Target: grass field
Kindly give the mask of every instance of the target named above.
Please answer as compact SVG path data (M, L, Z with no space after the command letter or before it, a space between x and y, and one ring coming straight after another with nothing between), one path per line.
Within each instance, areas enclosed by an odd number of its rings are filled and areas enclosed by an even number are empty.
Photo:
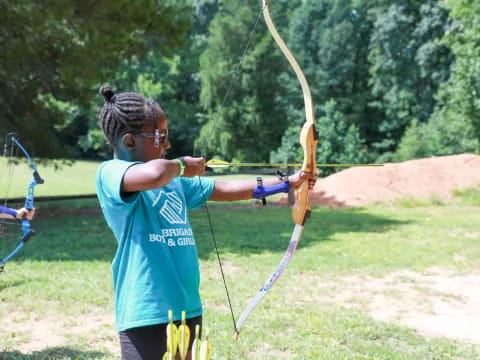
M239 341L233 339L233 326L204 211L193 211L191 216L201 263L205 326L210 327L215 359L480 359L480 346L464 340L423 335L397 321L381 321L372 317L368 310L370 303L355 290L369 291L366 279L383 279L392 274L407 271L424 274L436 269L445 269L451 276L480 273L480 190L457 192L457 199L449 203L421 203L410 199L393 204L353 209L315 208L295 255L285 273L246 322ZM2 317L0 332L0 360L53 359L118 359L118 342L114 324L110 262L115 251L115 242L98 209L96 199L37 203L38 215L32 222L38 233L19 255L7 264L4 272L0 274L0 313ZM277 265L286 249L293 226L288 208L259 208L247 204L240 207L228 207L211 203L210 210L236 317ZM57 181L58 172L42 174L56 190L49 194L57 194L67 178L78 181L73 188L63 187L69 194L94 191L85 184L93 178L89 170L68 169L69 175ZM433 294L414 283L423 296L420 301L427 301ZM1 256L13 245L1 242ZM403 283L413 280L405 277Z

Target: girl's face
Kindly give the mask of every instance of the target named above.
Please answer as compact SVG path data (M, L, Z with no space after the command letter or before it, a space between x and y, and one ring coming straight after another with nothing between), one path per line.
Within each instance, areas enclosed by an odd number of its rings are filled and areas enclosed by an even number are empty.
M121 146L117 148L116 157L129 161L140 161L145 162L156 159L161 159L165 158L167 151L171 146L171 144L168 138L168 122L164 113L160 112L159 117L156 124L145 125L141 130L133 132L129 132L122 136Z
M145 162L156 159L161 159L165 158L167 151L171 146L168 136L168 122L165 113L161 112L157 121L157 125L149 125L143 127L141 133L135 134L135 138L136 144L134 152L135 152L138 160Z

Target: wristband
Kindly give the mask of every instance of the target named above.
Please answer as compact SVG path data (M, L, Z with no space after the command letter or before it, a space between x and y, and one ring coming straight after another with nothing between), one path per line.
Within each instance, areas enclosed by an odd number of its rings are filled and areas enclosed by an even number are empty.
M185 168L185 166L182 160L177 158L178 159L174 159L178 162L180 169L180 171L178 175L176 176L183 176Z
M291 188L291 186L289 182L283 182L283 183L275 185L269 186L257 186L253 192L252 197L257 199L261 199L277 193L288 193Z
M17 216L17 211L14 209L3 206L0 205L0 218L5 217L11 217L16 218ZM3 215L5 216L2 216Z

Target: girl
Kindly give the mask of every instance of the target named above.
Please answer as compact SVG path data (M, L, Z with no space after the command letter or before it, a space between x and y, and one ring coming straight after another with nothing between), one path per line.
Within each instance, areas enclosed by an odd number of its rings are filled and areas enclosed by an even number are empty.
M174 320L180 320L182 309L187 312L187 324L192 330L202 323L202 307L199 291L200 277L197 250L187 211L201 207L206 200L221 201L231 201L251 198L257 185L257 181L216 181L201 176L205 169L205 158L187 156L171 160L165 159L166 152L171 146L168 129L168 120L158 104L136 93L124 93L114 94L109 86L104 85L99 89L105 100L100 116L100 125L109 144L113 148L114 158L101 164L98 170L96 182L98 198L105 218L119 244L112 264L115 298L116 325L119 332L122 360L160 359L166 351L166 328L168 321L168 310L172 308ZM290 186L294 189L306 180L311 188L315 185L315 174L297 173L289 177ZM264 186L279 184L280 179L265 180Z

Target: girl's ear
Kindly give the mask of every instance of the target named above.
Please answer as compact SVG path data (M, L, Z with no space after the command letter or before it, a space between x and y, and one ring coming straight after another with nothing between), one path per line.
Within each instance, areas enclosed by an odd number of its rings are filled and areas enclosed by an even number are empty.
M130 133L127 133L122 136L122 143L124 147L128 149L132 149L134 148L136 143L134 134Z

